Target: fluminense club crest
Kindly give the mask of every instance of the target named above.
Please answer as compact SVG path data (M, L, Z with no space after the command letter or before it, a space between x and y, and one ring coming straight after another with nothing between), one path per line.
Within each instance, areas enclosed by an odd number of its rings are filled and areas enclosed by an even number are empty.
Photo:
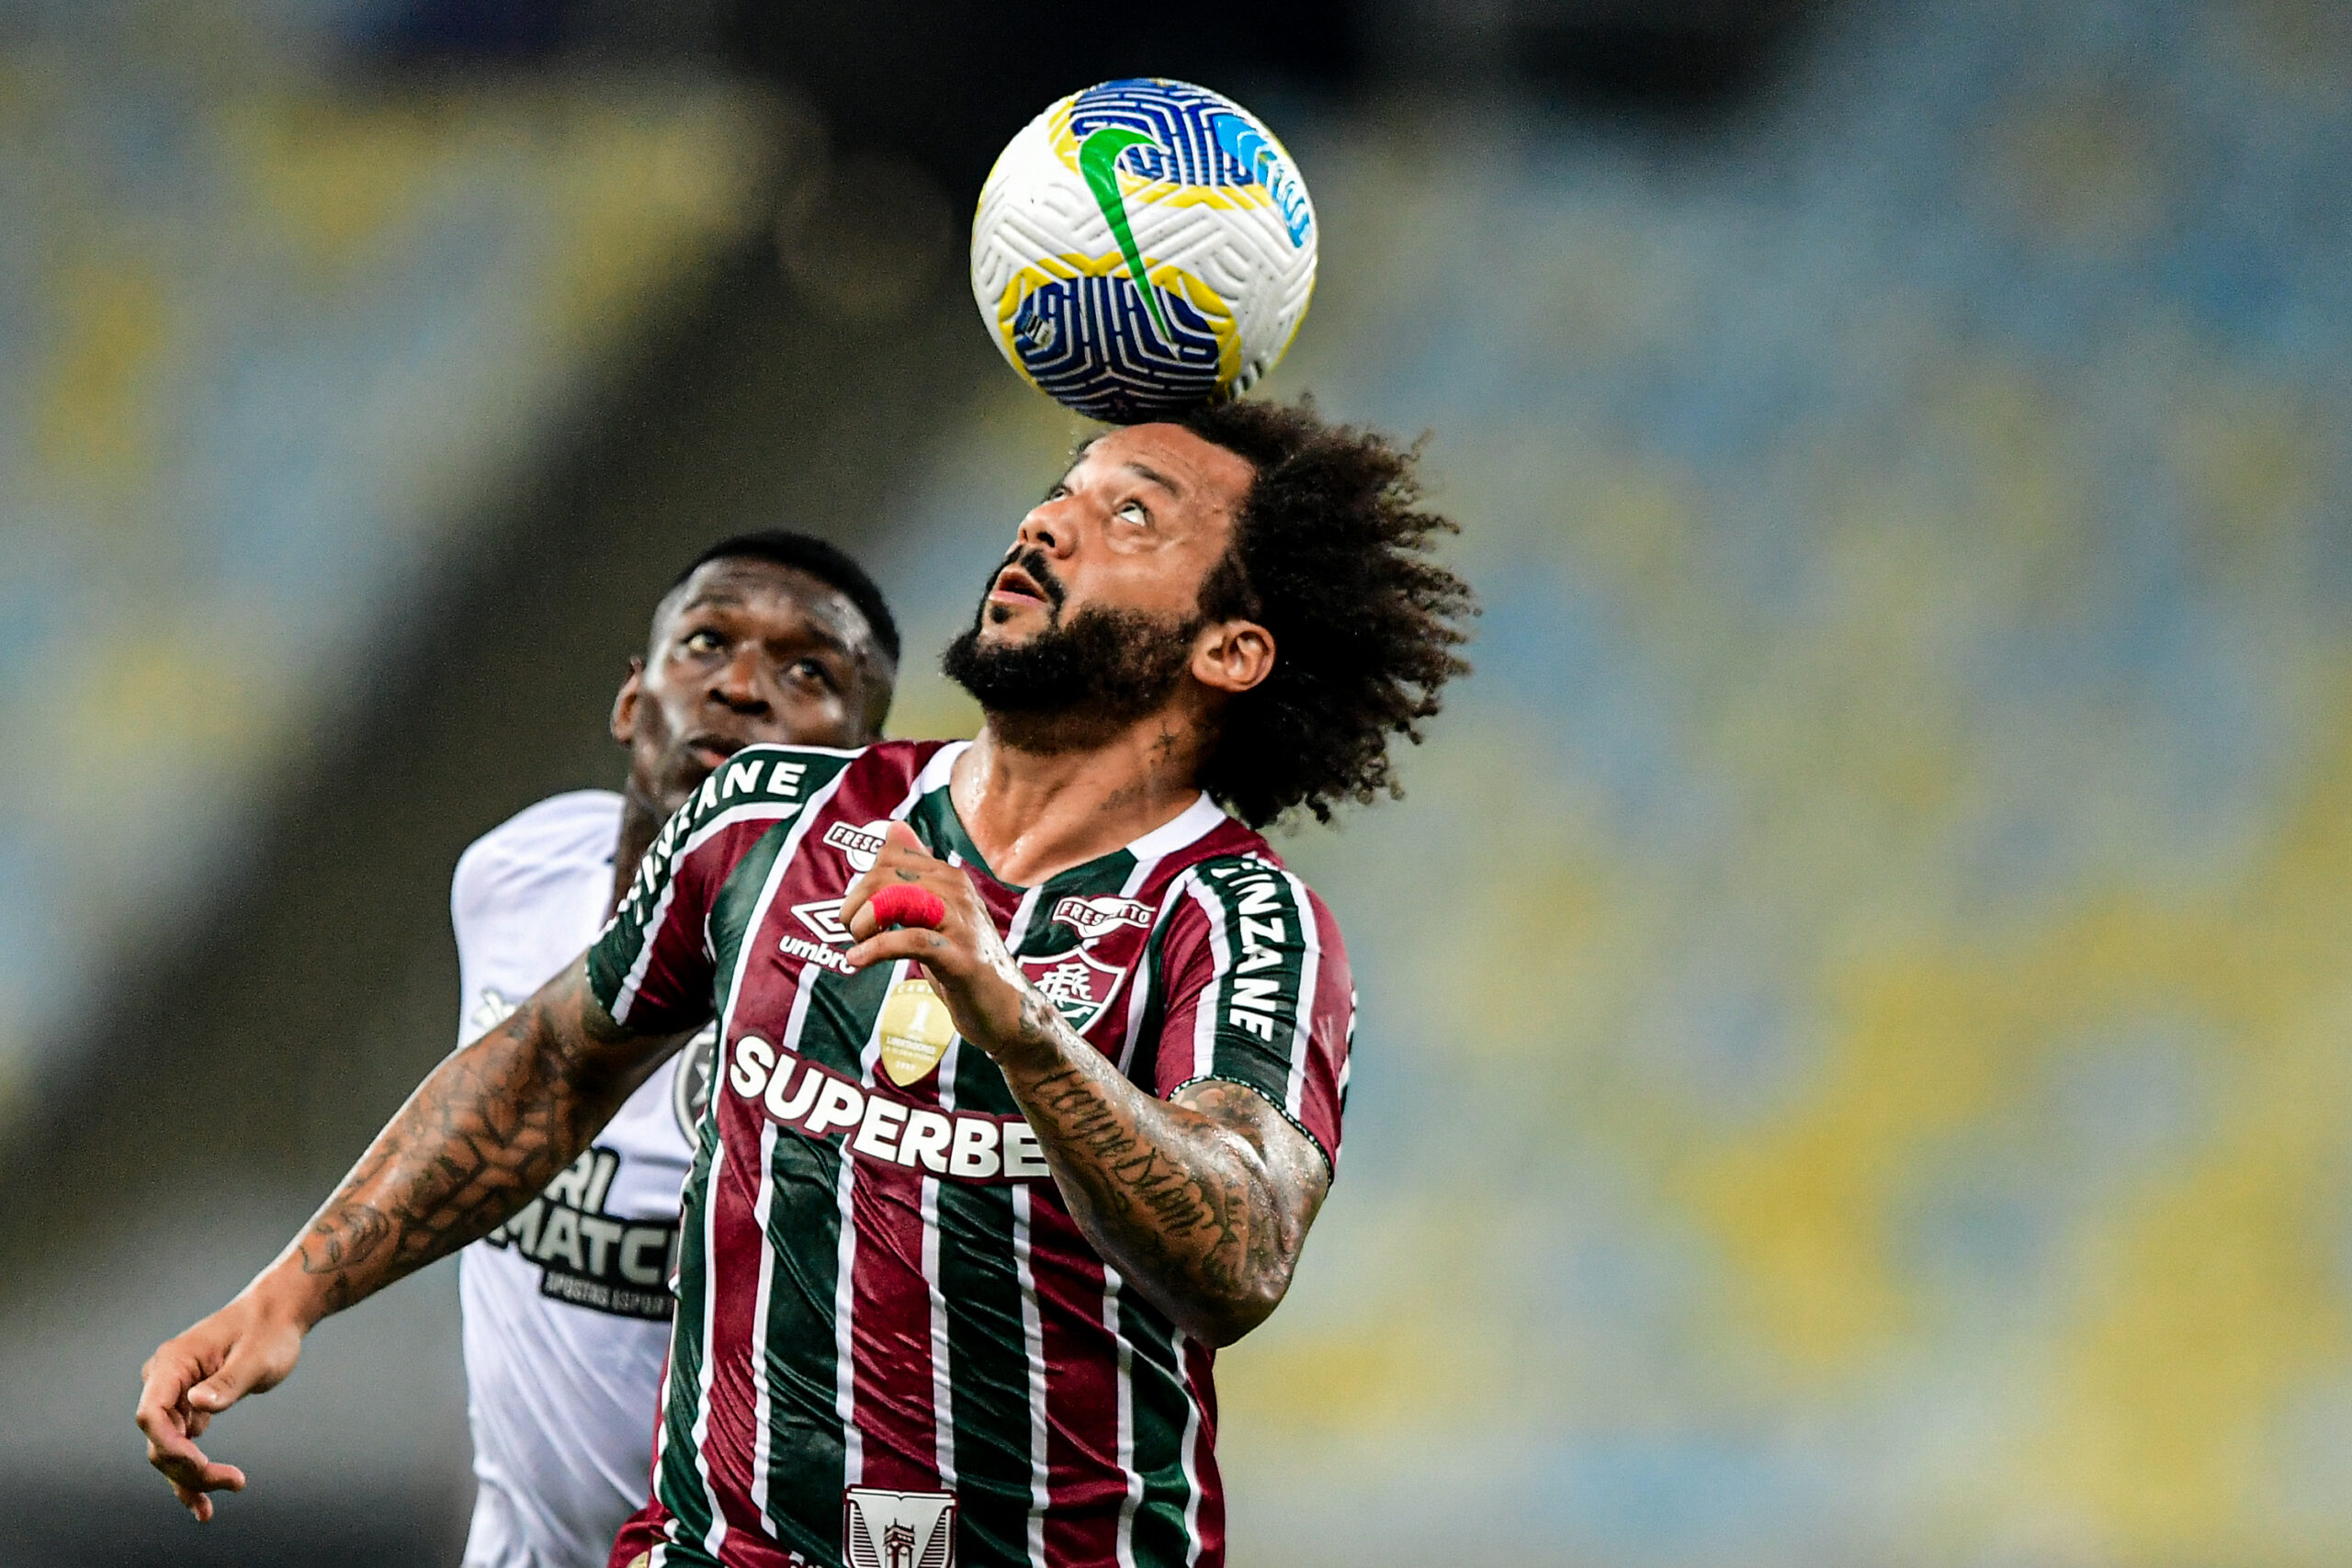
M1083 1032L1094 1021L1114 993L1125 971L1099 962L1081 947L1059 953L1020 957L1017 961L1023 974L1058 1010L1075 1031Z

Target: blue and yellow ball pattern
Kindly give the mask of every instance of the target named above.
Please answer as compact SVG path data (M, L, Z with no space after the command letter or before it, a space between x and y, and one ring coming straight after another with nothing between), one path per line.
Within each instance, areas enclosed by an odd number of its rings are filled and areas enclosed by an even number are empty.
M1124 423L1170 416L1245 390L1282 358L1313 294L1318 231L1311 200L1287 152L1264 125L1227 97L1192 85L1160 78L1102 83L1055 103L1008 143L981 190L970 258L975 298L1007 361L1037 389L1087 417Z

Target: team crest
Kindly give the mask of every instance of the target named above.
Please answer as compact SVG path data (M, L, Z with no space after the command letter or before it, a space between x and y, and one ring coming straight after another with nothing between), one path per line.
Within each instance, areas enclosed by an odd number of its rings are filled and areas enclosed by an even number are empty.
M1152 907L1137 900L1112 896L1066 897L1058 901L1052 911L1052 920L1075 930L1083 942L1091 942L1120 926L1130 926L1148 931L1154 922Z
M1059 953L1022 957L1017 960L1024 975L1057 1009L1074 1030L1082 1032L1096 1020L1115 991L1125 971L1101 963L1080 948Z
M877 1022L879 1060L885 1075L899 1088L910 1087L935 1070L956 1036L956 1029L946 1006L927 980L919 977L901 980L891 987Z
M956 1500L952 1494L899 1492L852 1486L844 1492L842 1553L847 1568L954 1568Z

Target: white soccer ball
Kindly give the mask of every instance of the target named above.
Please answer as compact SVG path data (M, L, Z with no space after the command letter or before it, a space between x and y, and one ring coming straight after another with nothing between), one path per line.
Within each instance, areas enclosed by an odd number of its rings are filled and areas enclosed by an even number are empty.
M1243 391L1281 360L1306 311L1315 281L1318 231L1311 200L1286 151L1263 125L1237 103L1207 89L1170 79L1123 79L1091 87L1057 102L1016 135L999 157L980 193L971 243L974 297L1007 362L1041 390L1085 416L1115 423L1161 418Z

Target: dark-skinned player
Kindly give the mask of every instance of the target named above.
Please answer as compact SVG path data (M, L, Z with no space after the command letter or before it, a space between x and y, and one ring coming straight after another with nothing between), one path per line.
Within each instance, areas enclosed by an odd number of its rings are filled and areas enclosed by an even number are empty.
M746 746L779 742L855 748L877 738L891 699L899 644L887 604L864 570L834 547L807 536L772 530L722 540L702 552L664 592L612 708L609 731L629 757L623 791L572 790L535 804L480 839L459 859L450 895L463 998L460 1044L488 1031L573 959L611 916L653 838L715 769ZM464 1353L477 1493L462 1568L599 1568L622 1521L647 1499L652 1427L670 1332L680 1196L707 1097L715 1032L707 1029L637 1090L568 1168L505 1224L461 1254Z
M1225 1550L1211 1363L1281 1302L1335 1168L1355 1007L1334 922L1253 829L1392 787L1389 744L1435 711L1470 609L1468 591L1428 554L1445 521L1419 508L1408 455L1296 407L1242 402L1099 435L1025 517L944 668L978 697L986 722L970 744L888 743L848 752L756 746L731 756L658 837L609 926L579 961L426 1079L307 1228L237 1298L153 1356L137 1412L153 1459L192 1508L243 1478L195 1443L220 1410L288 1375L311 1325L504 1221L582 1149L598 1126L685 1038L716 1021L720 1068L686 1193L675 1318L650 1500L616 1542L614 1564L1219 1564ZM940 926L879 929L866 905L882 886L917 886L939 900Z

